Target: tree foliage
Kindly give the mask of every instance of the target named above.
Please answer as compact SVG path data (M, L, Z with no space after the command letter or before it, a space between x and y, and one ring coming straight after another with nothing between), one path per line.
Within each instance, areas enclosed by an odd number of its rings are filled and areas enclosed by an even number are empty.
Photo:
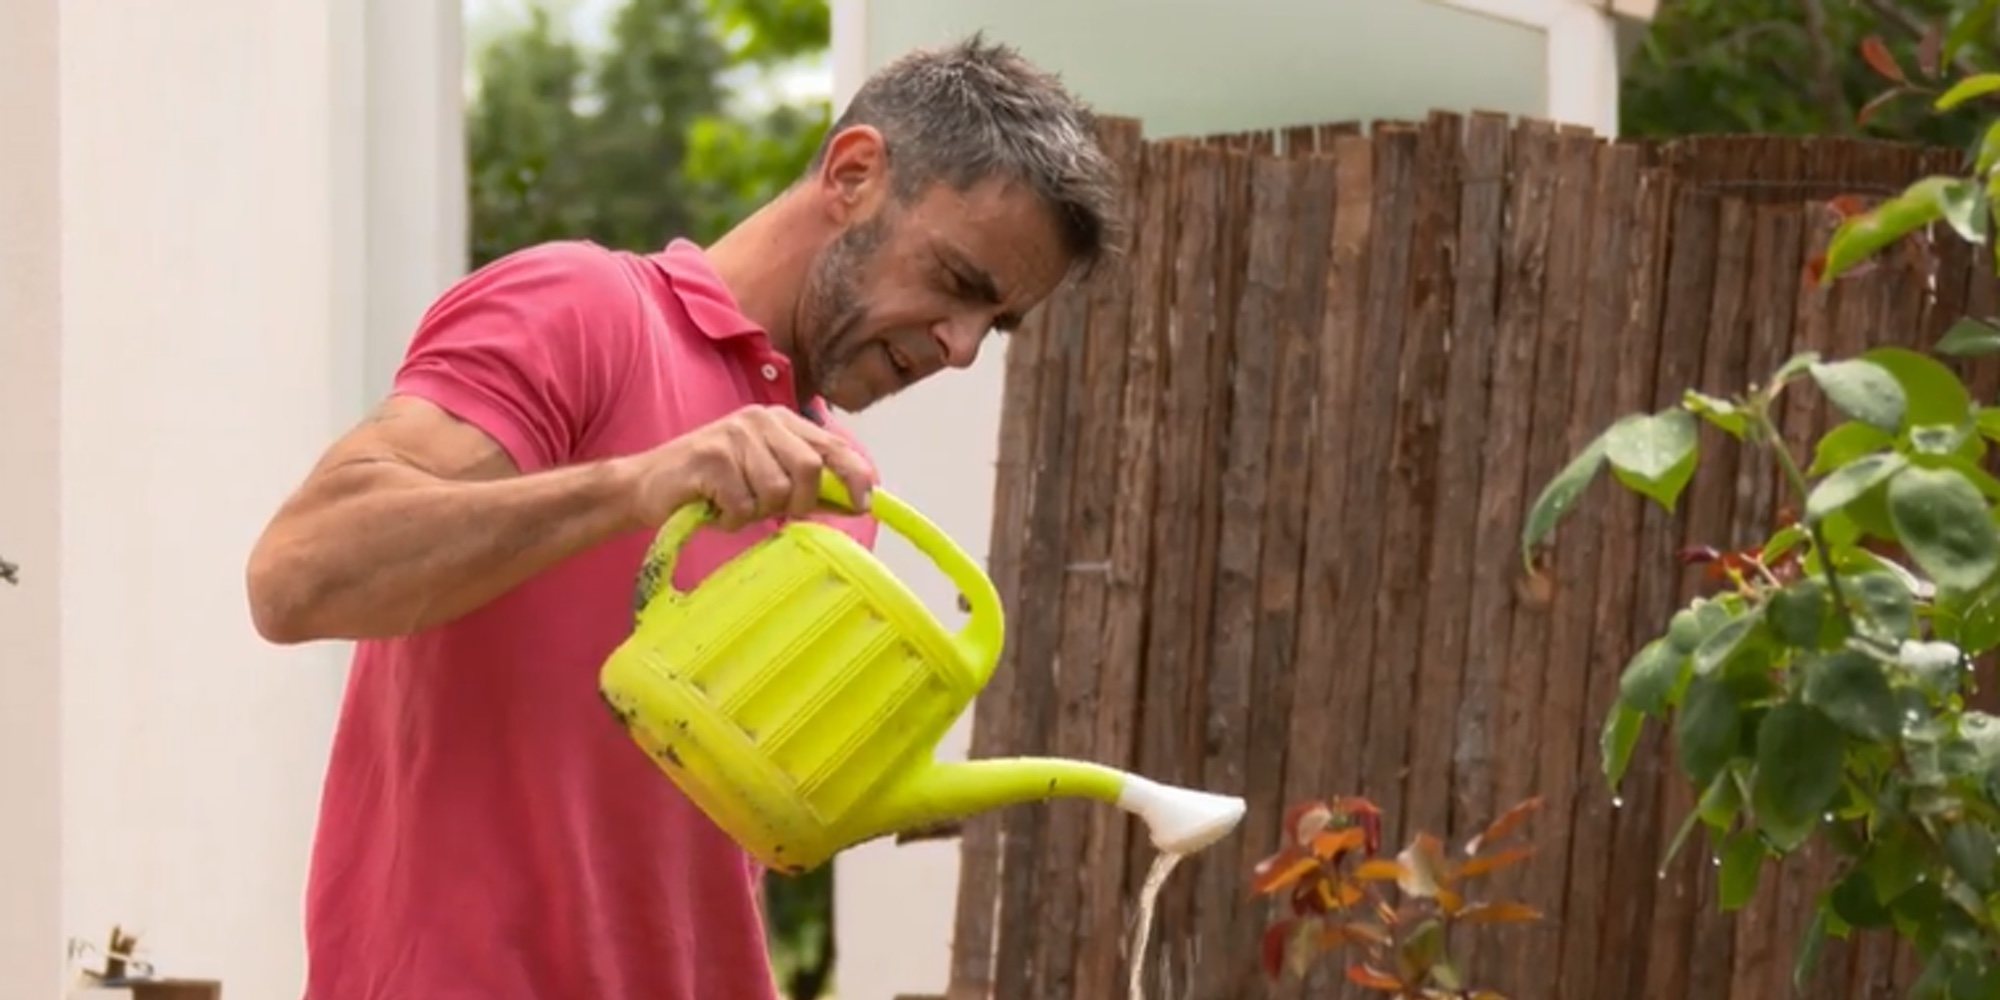
M1621 131L1640 138L1701 133L1860 135L1967 147L1979 136L1976 120L1930 114L1926 101L1901 95L1870 107L1883 90L1884 55L1915 81L1926 64L1956 75L1977 67L2000 66L2000 33L1974 0L1664 0L1654 24L1627 58L1621 89Z
M474 55L477 89L467 108L471 257L476 266L525 245L552 239L588 238L621 249L652 250L677 237L710 241L784 187L804 169L828 124L830 109L824 100L757 99L760 79L825 52L830 37L827 4L808 0L626 0L611 22L609 44L591 51L563 32L553 11L537 5L524 25L491 38Z

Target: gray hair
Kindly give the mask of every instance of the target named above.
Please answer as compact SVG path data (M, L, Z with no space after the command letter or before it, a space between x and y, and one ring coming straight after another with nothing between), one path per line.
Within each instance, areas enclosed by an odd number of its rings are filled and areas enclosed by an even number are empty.
M959 191L995 176L1020 181L1039 194L1053 210L1066 250L1086 269L1113 248L1120 236L1116 169L1097 142L1095 116L1089 107L1066 91L1058 77L1033 65L1010 46L986 41L980 32L954 45L909 53L872 74L833 125L812 164L819 168L832 138L850 127L868 125L881 132L888 151L893 193L905 200L943 180Z

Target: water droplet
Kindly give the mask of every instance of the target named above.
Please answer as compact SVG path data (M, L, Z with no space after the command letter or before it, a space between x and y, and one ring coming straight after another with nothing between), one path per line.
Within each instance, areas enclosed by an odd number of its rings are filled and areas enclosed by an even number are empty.
M1614 809L1621 809L1624 803L1622 796L1613 796L1611 803Z

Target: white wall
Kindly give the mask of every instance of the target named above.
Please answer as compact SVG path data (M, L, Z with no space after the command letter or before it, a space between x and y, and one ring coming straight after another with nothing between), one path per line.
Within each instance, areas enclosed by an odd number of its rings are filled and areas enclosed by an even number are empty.
M0 585L0 818L0 995L52 997L59 986L61 932L59 764L60 740L58 498L58 263L59 249L56 54L58 0L14 0L0 4L0 133L8 138L0 147L0 556L21 564L21 586Z
M456 273L463 255L457 3L452 0L213 0L200 4L134 4L103 0L33 0L0 16L0 125L9 139L0 199L0 314L9 317L0 349L0 551L24 564L24 586L0 589L0 802L0 995L53 997L62 981L62 937L101 942L114 922L135 931L164 974L221 978L230 997L296 997L303 980L302 891L326 750L347 662L344 644L281 650L261 643L247 619L243 562L259 527L332 437L354 421L393 363L417 311Z

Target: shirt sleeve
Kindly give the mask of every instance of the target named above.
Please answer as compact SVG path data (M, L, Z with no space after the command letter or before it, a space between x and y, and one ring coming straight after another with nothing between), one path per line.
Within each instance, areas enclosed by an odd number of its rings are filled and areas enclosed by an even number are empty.
M424 398L487 433L507 451L523 474L569 462L609 405L630 365L641 324L640 290L618 254L587 242L553 242L518 251L483 267L454 285L425 312L394 380L394 393Z

